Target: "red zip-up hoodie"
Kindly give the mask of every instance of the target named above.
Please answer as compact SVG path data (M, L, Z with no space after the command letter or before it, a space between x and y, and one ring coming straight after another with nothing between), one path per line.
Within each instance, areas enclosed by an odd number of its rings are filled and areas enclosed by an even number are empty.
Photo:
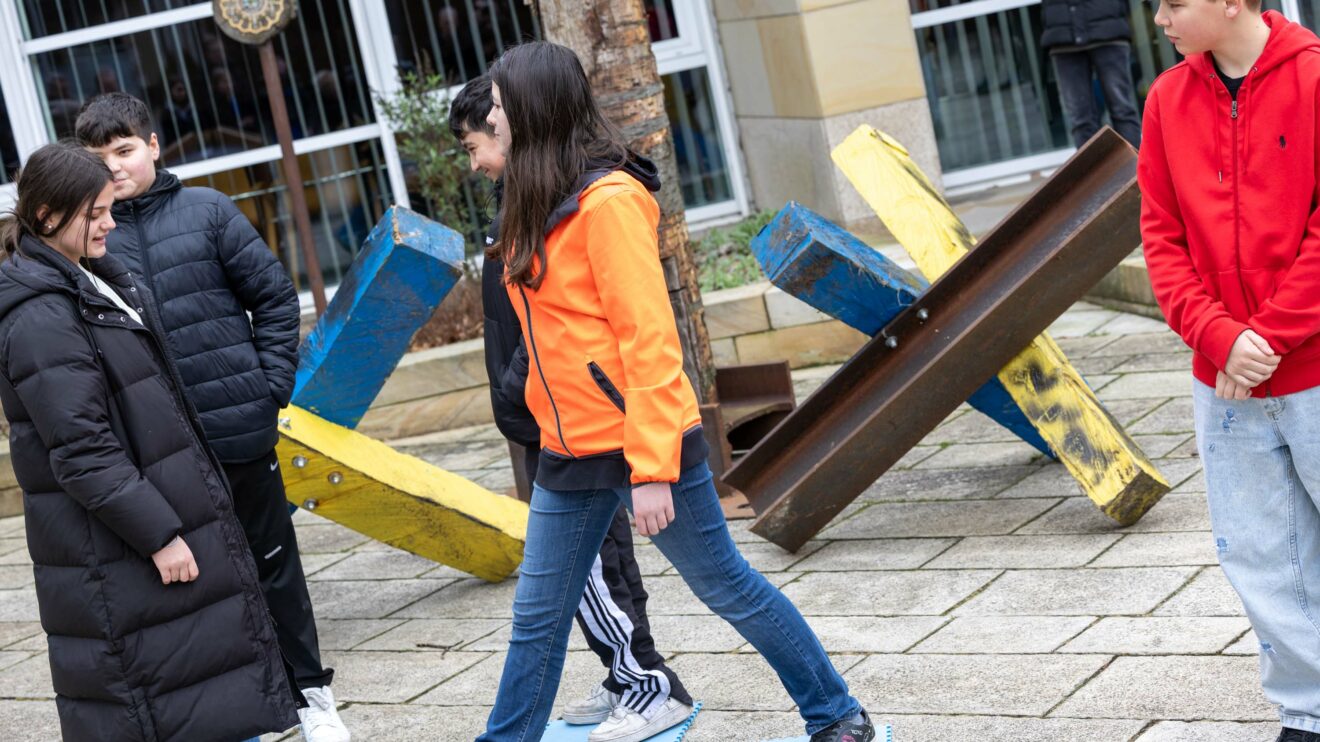
M1142 195L1141 232L1154 293L1169 324L1195 352L1193 373L1200 382L1213 386L1237 337L1249 328L1260 334L1283 359L1270 380L1253 390L1254 397L1289 394L1320 385L1320 143L1320 40L1310 31L1272 11L1263 15L1272 30L1264 51L1243 82L1235 102L1218 77L1209 53L1192 55L1157 78L1146 101L1137 177Z

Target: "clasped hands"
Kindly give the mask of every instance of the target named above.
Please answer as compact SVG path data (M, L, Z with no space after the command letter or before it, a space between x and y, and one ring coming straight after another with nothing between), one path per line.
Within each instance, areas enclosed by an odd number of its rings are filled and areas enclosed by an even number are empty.
M1217 397L1224 399L1239 400L1247 399L1255 387L1269 380L1277 368L1282 357L1275 353L1267 341L1253 330L1249 329L1242 332L1234 342L1224 369L1220 370L1217 375L1215 392Z

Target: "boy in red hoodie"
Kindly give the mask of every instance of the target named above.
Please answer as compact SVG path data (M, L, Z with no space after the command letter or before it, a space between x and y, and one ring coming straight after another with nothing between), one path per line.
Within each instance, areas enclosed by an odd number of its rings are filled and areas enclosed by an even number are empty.
M1242 602L1260 643L1262 683L1267 697L1279 707L1283 728L1279 742L1320 742L1320 436L1320 143L1320 39L1274 11L1261 14L1258 0L1161 0L1155 20L1186 60L1159 76L1146 100L1138 175L1142 196L1141 230L1153 288L1167 321L1193 350L1195 421L1219 561Z

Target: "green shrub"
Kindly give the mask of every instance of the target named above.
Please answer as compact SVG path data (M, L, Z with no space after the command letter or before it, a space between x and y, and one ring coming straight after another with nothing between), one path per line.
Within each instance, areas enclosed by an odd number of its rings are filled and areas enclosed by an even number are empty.
M775 212L766 210L752 215L742 221L725 227L713 229L703 235L694 246L694 256L697 263L699 285L703 292L737 287L764 280L764 275L749 247L750 241L775 217Z

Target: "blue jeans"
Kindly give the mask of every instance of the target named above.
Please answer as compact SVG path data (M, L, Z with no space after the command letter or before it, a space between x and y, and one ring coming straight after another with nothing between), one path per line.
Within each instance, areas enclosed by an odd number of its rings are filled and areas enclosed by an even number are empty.
M1205 472L1213 533L1222 569L1239 596L1260 643L1261 678L1266 697L1279 707L1283 726L1320 733L1320 583L1320 388L1278 397L1237 401L1215 398L1213 389L1196 381L1194 395L1197 440Z
M574 614L605 533L620 502L632 510L631 492L629 488L574 491L554 491L534 486L521 574L515 594L512 637L496 700L480 742L532 742L540 739L556 696ZM861 709L802 616L787 598L746 562L730 538L708 466L704 463L684 471L673 489L675 520L652 540L707 607L730 623L771 665L800 710L810 734L857 713Z

